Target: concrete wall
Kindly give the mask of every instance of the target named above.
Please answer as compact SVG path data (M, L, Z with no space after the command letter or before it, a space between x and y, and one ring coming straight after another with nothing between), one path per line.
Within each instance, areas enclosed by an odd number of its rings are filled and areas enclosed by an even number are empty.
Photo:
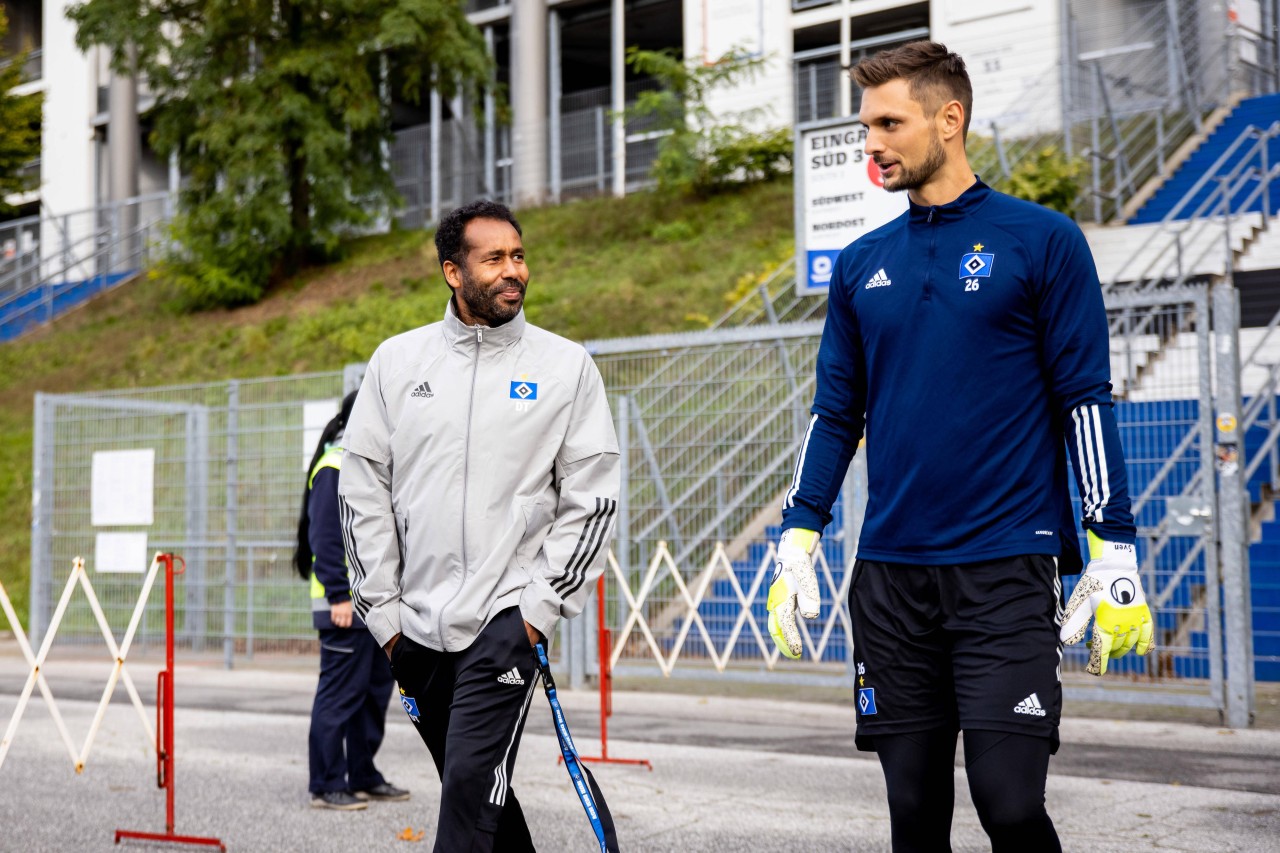
M1058 0L984 0L980 4L971 0L933 0L930 11L931 38L944 43L964 57L974 91L974 111L971 128L980 133L991 121L998 121L1002 134L1011 135L1055 129L1061 125L1061 35Z
M738 113L759 107L766 108L750 125L758 129L791 125L794 117L792 74L791 70L792 38L790 3L782 0L684 0L684 55L691 60L713 61L733 49L745 49L747 53L766 58L766 69L755 81L718 94L710 99L708 105L717 114Z

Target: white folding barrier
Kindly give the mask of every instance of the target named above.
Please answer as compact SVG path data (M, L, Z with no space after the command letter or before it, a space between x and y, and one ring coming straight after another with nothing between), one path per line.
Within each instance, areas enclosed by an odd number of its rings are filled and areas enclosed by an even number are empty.
M696 627L711 661L718 672L726 671L743 628L749 628L767 668L772 670L781 654L753 615L752 604L771 580L776 556L775 546L771 543L756 569L748 589L744 592L722 543L718 543L709 561L693 580L693 593L663 540L658 544L636 593L632 593L629 580L623 573L612 551L608 554L608 563L628 611L611 650L610 666L615 668L633 631L638 631L665 677L670 676L692 629ZM811 660L821 660L838 620L844 626L846 638L853 635L846 604L851 573L846 571L840 582L836 582L822 549L818 549L814 559L815 569L831 597L829 610L824 620L797 620ZM717 648L699 610L712 584L721 574L728 581L739 609L733 628L722 648ZM668 577L679 595L672 605L682 608L674 617L683 621L672 643L670 653L665 655L644 613L646 601ZM810 624L823 627L816 643L810 632Z
M77 773L82 773L117 683L122 680L141 721L148 749L154 748L156 741L154 729L129 673L125 668L125 661L156 576L162 564L158 552L147 573L122 643L118 646L85 570L84 560L80 556L74 559L71 571L38 653L34 654L4 587L0 583L0 603L18 642L19 646L31 669L8 726L0 743L0 766L2 766L34 687L38 686L63 741ZM45 678L45 661L77 583L82 588L101 631L114 663L88 733L81 748L77 752Z

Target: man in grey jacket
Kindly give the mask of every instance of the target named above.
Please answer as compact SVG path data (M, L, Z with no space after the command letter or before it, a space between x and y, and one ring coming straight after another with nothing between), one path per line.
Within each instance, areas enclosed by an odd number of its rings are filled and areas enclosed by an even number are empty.
M600 374L583 347L527 323L521 308L529 277L518 222L504 205L479 200L454 211L441 221L435 243L446 281L453 293L442 321L394 337L381 344L370 360L346 433L339 493L355 608L391 660L402 704L430 751L443 784L435 851L533 850L530 834L510 783L523 724L539 678L533 645L550 637L560 618L577 616L603 564L614 519L620 482L618 446Z

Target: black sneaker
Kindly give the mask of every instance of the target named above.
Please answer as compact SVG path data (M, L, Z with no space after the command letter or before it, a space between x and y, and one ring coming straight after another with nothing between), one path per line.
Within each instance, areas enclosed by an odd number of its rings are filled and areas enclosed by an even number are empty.
M371 800L385 802L394 802L410 800L410 791L399 788L389 783L385 782L368 789L354 792L354 797L361 801Z
M318 808L349 811L367 809L367 803L350 792L346 791L316 793L312 795L311 807Z

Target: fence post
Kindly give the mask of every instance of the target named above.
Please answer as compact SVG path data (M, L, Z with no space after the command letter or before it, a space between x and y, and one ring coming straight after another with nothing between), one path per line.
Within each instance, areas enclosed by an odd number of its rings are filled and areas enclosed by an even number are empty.
M548 10L549 112L549 121L550 127L549 140L550 194L552 203L558 204L561 200L562 138L561 109L562 81L561 70L560 23L558 10L553 8Z
M233 668L234 645L235 586L237 557L238 505L238 436L239 380L229 380L228 385L228 400L226 434L226 477L224 611L224 667L229 670Z
M812 63L808 66L809 92L809 113L807 120L816 120L818 116L817 85L817 63Z
M57 406L46 393L36 392L34 403L32 498L31 567L28 623L30 641L38 649L48 625L49 613L49 586L51 582L52 518L54 491L52 487L53 461L53 449L56 438L52 415Z
M1224 674L1223 635L1219 590L1221 581L1216 544L1221 523L1215 503L1215 448L1213 356L1214 333L1210 326L1210 297L1207 289L1201 289L1196 296L1199 391L1199 464L1202 471L1200 493L1203 506L1210 509L1210 525L1204 535L1205 599L1208 641L1210 691L1221 715L1225 708L1223 688ZM1154 578L1154 566L1148 577Z
M580 614L580 618L565 620L568 630L565 646L564 661L567 665L569 676L569 685L571 689L579 689L585 686L586 682L587 634L587 621L586 614Z
M992 121L990 126L992 134L993 144L995 148L1001 171L1001 176L1007 179L1010 175L1010 168L996 122Z
M70 214L64 214L62 218L62 227L60 237L60 253L62 260L62 269L63 275L69 278L72 259L70 240ZM55 274L50 270L50 279Z
M414 206L416 212L414 227L423 227L428 223L429 199L430 190L428 185L430 149L426 147L419 147L414 150L414 161L416 174Z
M186 607L182 624L182 637L189 642L193 651L202 651L205 647L208 629L207 610L207 587L208 579L206 554L208 534L209 428L208 409L203 406L193 406L185 415L186 452L186 548L188 552L185 591Z
M1226 654L1226 723L1233 728L1247 728L1252 721L1253 671L1250 594L1248 581L1246 492L1243 477L1244 468L1243 447L1237 426L1241 408L1238 342L1239 303L1232 277L1230 258L1230 232L1228 215L1227 240L1227 275L1213 287L1214 334L1216 355L1216 453L1219 479L1218 510L1222 588Z
M1074 24L1070 9L1071 0L1059 0L1059 17L1060 25L1062 66L1061 70L1060 117L1064 141L1064 151L1068 159L1074 158L1074 147L1072 114L1073 110L1075 76L1078 65L1078 59L1074 50L1072 35Z
M118 264L121 239L121 213L123 202L112 202L109 207L109 229L106 250L106 269L101 272L104 276L116 271Z
M496 167L497 153L495 132L496 112L496 101L491 87L486 87L483 98L484 119L485 123L484 136L484 172L485 192L488 198L498 200L496 176ZM494 30L492 26L486 26L484 33L488 53L492 56L494 51Z
M602 106L595 107L596 121L596 157L597 191L603 193L605 189L605 111Z
M615 537L615 555L623 577L630 581L630 507L629 503L630 481L630 397L622 394L617 401L617 412L615 416L620 455L620 483L618 514Z
M429 223L439 223L441 207L441 200L440 179L441 175L440 162L440 134L442 118L442 108L441 97L432 80L433 87L429 96L430 126L430 216Z

